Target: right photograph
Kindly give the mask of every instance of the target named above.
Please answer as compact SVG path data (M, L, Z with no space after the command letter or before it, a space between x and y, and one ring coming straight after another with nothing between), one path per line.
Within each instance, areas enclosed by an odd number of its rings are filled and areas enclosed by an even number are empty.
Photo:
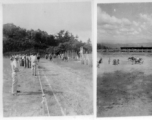
M152 3L148 2L142 3L103 3L97 4L97 117L107 117L144 116L148 116L152 115L152 53Z

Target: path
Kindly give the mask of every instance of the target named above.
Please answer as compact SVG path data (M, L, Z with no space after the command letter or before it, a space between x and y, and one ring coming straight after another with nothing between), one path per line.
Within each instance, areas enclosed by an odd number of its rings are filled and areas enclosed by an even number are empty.
M41 80L44 91L48 104L49 111L51 116L72 115L88 115L93 114L93 95L92 82L92 78L91 69L90 72L83 71L85 72L80 72L79 70L75 70L69 67L64 67L49 61L42 59L39 65L40 78ZM8 63L8 61L5 61L4 64L5 68L4 69L4 98L3 96L4 102L3 100L4 106L4 116L47 116L47 109L41 104L40 104L42 100L42 95L39 80L38 82L38 77L33 77L31 74L31 70L29 69L21 68L20 71L20 78L19 85L20 85L19 89L21 92L19 96L15 97L14 97L10 94L11 82L11 78L10 74L11 72Z

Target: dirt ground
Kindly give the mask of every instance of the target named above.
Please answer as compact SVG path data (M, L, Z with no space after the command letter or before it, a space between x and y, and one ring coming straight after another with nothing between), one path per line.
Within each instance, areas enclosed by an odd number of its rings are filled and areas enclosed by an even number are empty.
M23 116L48 116L50 113L50 116L57 116L70 115L74 116L81 115L92 115L93 113L93 91L92 74L92 70L91 66L83 65L78 62L71 61L66 63L59 60L54 60L51 62L47 60L43 59L40 60L39 67L39 75L37 76L32 76L31 69L21 67L20 70L19 75L18 90L22 91L20 92L18 96L12 96L11 91L11 86L12 82L11 77L11 68L9 59L4 58L3 61L3 105L4 117ZM39 79L38 80L39 76L42 83L42 85L45 95L48 107L47 111L47 107L43 104L41 104L42 100L42 94ZM49 114L48 115L48 110L49 110Z
M98 54L98 60L101 56L103 58L103 62L98 69L97 88L97 116L99 117L130 116L145 116L152 115L152 69L151 65L152 61L152 56L134 55L132 56L136 57L140 57L143 58L144 62L143 64L133 64L132 66L132 63L128 61L128 57L130 57L133 55L102 55ZM112 65L112 60L116 58L120 60L120 64L118 65ZM110 65L108 62L109 57L111 60Z

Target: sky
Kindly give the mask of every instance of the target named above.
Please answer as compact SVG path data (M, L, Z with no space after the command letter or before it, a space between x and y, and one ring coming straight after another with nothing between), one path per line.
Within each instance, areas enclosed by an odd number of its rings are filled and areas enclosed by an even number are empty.
M21 28L25 28L29 30L31 29L35 30L39 29L48 32L48 34L55 34L59 32L61 30L66 30L73 34L74 35L78 35L79 39L85 42L90 38L91 39L92 26L91 23L91 2L57 2L55 3L39 3L19 4L4 4L3 7L3 24L10 23L12 23L16 25L16 26L20 26Z
M98 4L97 7L97 36L98 42L109 43L117 43L121 44L134 43L152 43L152 3L111 3L107 4L103 3L105 4Z

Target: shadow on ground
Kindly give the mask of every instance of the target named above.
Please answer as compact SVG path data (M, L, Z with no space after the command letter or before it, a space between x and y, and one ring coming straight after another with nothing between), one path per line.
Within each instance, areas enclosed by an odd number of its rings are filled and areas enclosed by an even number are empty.
M113 73L104 73L103 76L98 76L97 81L97 116L100 117L102 116L102 113L111 109L116 106L121 105L128 103L132 100L137 98L139 99L144 96L148 99L149 102L152 102L152 81L152 75L149 75L145 76L143 72L138 71L132 72L127 72L117 71ZM144 99L143 100L144 102Z

